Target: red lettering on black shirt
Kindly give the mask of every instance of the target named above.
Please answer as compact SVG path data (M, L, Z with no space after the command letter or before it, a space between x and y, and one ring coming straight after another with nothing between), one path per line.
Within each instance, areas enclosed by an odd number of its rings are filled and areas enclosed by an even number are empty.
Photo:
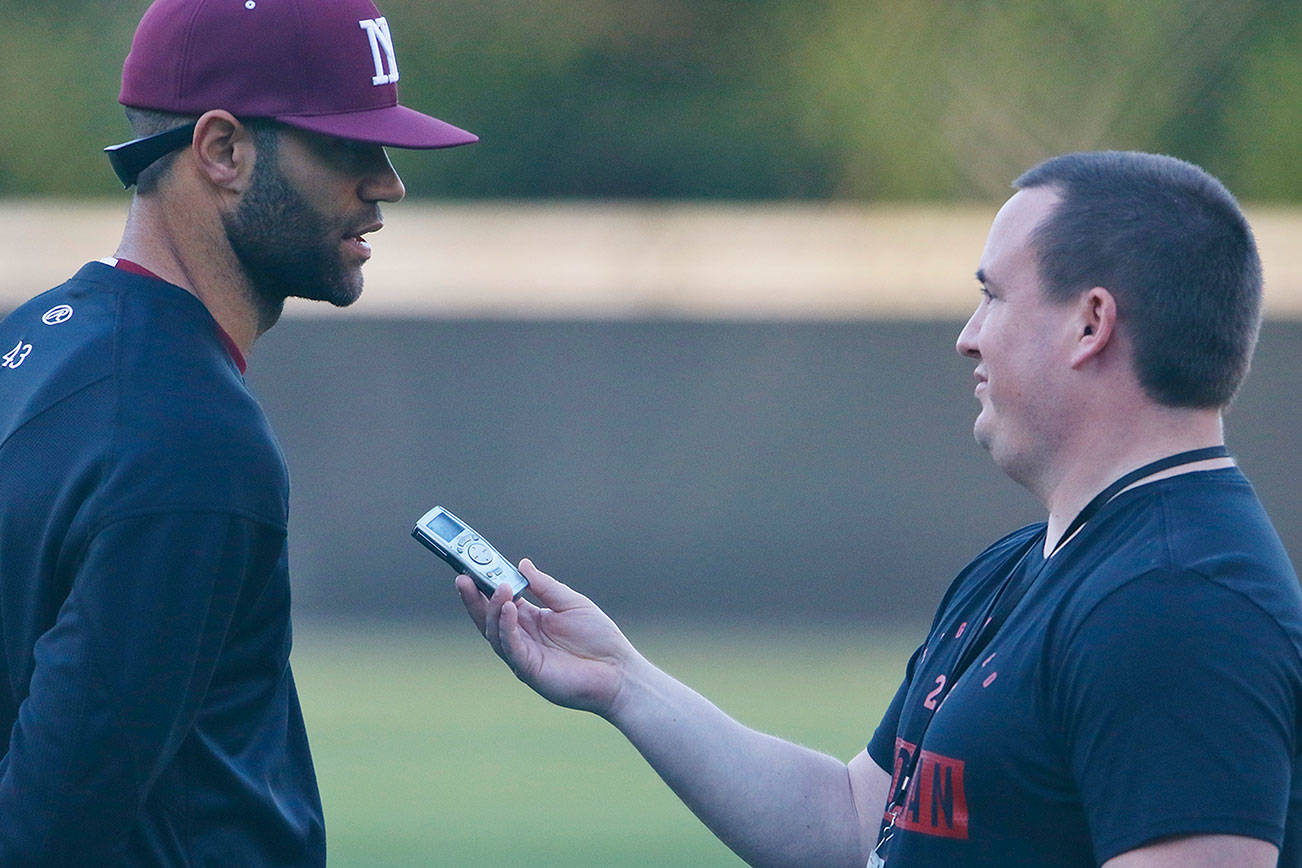
M968 838L968 815L964 785L964 761L923 750L917 771L906 795L904 808L896 823L897 828L933 836L965 840ZM912 757L917 746L897 737L891 791L895 790L902 770Z

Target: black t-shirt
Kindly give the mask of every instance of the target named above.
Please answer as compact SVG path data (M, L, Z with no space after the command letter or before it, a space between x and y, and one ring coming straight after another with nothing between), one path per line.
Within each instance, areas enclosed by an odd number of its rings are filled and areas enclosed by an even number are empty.
M288 477L279 447L206 308L191 293L159 280L91 262L67 283L26 303L0 324L0 674L0 865L322 865L325 859L322 810L288 657L291 643L287 557Z
M1113 500L1047 562L1042 561L1043 524L1020 529L987 549L958 576L943 601L926 642L910 659L906 677L867 749L879 766L897 776L925 728L921 760L886 855L889 868L920 866L1093 866L1164 836L1232 833L1281 844L1281 865L1302 865L1302 773L1295 772L1302 743L1302 594L1286 553L1246 479L1234 468L1179 475L1131 489ZM965 636L1015 562L1026 556L1023 569L1040 570L1033 585L944 701L935 707Z

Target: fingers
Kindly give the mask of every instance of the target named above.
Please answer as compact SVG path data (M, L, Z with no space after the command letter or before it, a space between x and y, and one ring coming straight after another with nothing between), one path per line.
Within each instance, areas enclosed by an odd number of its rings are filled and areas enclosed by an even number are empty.
M498 586L491 597L485 597L468 575L459 575L456 580L456 588L468 613L492 648L520 678L533 666L530 638L537 627L541 609L524 599L513 600L509 586L504 583ZM558 611L589 603L586 598L537 569L530 561L524 560L521 567L535 594L544 605Z
M499 656L503 656L503 647L501 637L501 618L503 606L511 600L510 588L503 583L496 588L493 595L486 600L485 621L484 635Z
M507 599L500 608L499 639L501 646L498 652L511 668L518 676L522 674L521 668L517 664L525 658L526 654L524 639L519 623L519 609L513 601Z
M468 613L482 634L485 630L487 599L480 593L469 576L463 574L456 577L455 584L459 595Z
M459 575L456 580L456 587L464 605L479 629L494 650L518 676L522 671L520 662L528 658L527 643L520 622L522 604L534 613L538 609L522 599L519 603L512 601L509 587L504 584L497 588L492 597L486 597L482 594L469 576Z
M510 599L509 588L498 600L498 593L491 598L485 596L469 576L463 574L456 577L455 584L459 595L467 611L478 628L491 642L495 642L495 635L498 631L497 625L502 604Z
M521 573L529 582L532 593L545 607L560 611L590 604L587 598L537 568L528 558L521 560L519 568Z

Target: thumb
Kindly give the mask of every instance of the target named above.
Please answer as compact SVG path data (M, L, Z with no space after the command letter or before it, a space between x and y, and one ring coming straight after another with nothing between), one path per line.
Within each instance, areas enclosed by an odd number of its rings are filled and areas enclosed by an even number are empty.
M530 559L526 558L520 562L519 569L522 575L528 580L532 593L545 607L560 611L591 603L587 598L551 576L539 570Z

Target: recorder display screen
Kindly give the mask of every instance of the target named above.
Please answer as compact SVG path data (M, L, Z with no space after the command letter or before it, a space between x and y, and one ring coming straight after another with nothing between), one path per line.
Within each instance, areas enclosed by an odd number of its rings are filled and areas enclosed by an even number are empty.
M433 531L441 538L450 542L464 532L465 528L460 525L444 514L441 514L428 523L429 528Z

